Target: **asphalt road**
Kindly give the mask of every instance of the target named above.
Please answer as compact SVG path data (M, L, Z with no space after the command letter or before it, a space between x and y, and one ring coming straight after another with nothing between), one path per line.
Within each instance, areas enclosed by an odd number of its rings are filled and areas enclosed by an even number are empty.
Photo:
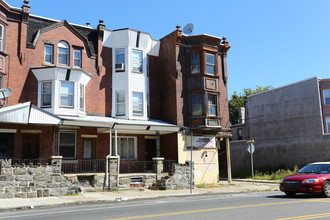
M126 219L168 219L173 220L177 219L184 220L206 219L245 220L266 220L270 219L275 220L319 219L330 219L330 199L319 196L299 195L294 198L288 198L281 192L278 191L274 192L262 192L231 194L217 194L176 197L128 201L113 203L86 204L71 206L66 206L50 207L26 210L20 210L0 213L0 219L40 220L38 219L49 220L57 219L66 220L80 220L91 219L95 220Z

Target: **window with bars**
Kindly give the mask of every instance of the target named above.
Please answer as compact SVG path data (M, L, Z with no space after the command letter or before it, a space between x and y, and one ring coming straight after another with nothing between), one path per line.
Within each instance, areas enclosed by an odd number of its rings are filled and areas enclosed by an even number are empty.
M121 159L132 160L133 160L137 159L136 152L136 138L132 137L117 137L117 151ZM114 150L115 144L115 138L113 138L112 141L112 147Z

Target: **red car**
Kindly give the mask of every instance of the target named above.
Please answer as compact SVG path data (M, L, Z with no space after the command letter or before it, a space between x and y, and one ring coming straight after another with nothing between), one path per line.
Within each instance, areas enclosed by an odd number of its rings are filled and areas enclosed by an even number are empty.
M296 174L287 176L282 179L280 183L280 190L284 192L288 196L295 196L296 193L322 193L326 197L330 197L330 162L318 162L312 163L307 165L298 171Z

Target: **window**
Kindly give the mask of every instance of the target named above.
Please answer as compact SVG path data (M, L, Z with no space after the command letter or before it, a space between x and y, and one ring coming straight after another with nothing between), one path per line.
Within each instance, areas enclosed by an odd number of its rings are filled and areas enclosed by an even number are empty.
M202 105L201 94L192 94L192 115L194 116L198 116L202 115Z
M191 74L195 74L200 73L200 58L199 53L192 53L191 56Z
M330 90L323 90L324 102L325 105L330 105Z
M115 68L116 72L126 71L125 70L125 53L124 49L116 49L115 54Z
M210 54L206 53L206 73L214 75L215 73L215 56L212 54Z
M75 142L76 138L76 133L73 131L61 131L59 135L59 155L63 156L63 158L75 158L76 150Z
M143 115L143 93L139 92L133 92L132 105L133 103L133 115Z
M58 64L67 65L68 67L69 63L69 46L66 42L62 41L61 40L58 44Z
M80 84L79 99L80 103L79 104L80 111L81 109L83 112L84 108L84 96L85 92L84 90L84 86Z
M218 96L214 95L208 95L208 115L211 116L216 116L217 112L216 107L217 109L216 101L216 97Z
M326 118L326 129L325 133L330 133L330 117Z
M61 81L60 94L60 105L66 107L73 107L74 105L74 83L72 82L65 81Z
M142 51L138 50L132 50L132 71L135 72L142 73L143 60L142 57Z
M47 107L51 106L51 100L52 96L51 98L52 82L50 81L43 81L42 84L41 102L41 104L42 107Z
M116 115L125 115L125 93L123 92L116 92Z
M136 138L130 137L118 137L117 140L117 151L121 159L136 159ZM114 150L115 142L114 138L113 137L112 143L113 147L112 147Z
M54 49L53 45L47 44L45 44L44 47L44 62L46 63L53 64L54 60L53 62L53 47Z
M0 88L2 88L3 80L3 76L0 75Z
M4 51L4 26L2 25L0 25L0 51Z
M94 140L92 139L84 139L84 148L83 155L84 159L90 159L95 158L95 149Z
M73 50L74 62L73 60L74 64L74 67L78 67L81 68L82 66L82 50L80 49L75 49Z

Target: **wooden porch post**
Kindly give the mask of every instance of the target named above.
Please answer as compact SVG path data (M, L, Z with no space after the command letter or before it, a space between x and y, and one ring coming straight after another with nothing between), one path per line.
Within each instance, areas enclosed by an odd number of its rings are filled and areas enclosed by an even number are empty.
M156 131L156 156L159 157L160 157L160 135L159 131Z

